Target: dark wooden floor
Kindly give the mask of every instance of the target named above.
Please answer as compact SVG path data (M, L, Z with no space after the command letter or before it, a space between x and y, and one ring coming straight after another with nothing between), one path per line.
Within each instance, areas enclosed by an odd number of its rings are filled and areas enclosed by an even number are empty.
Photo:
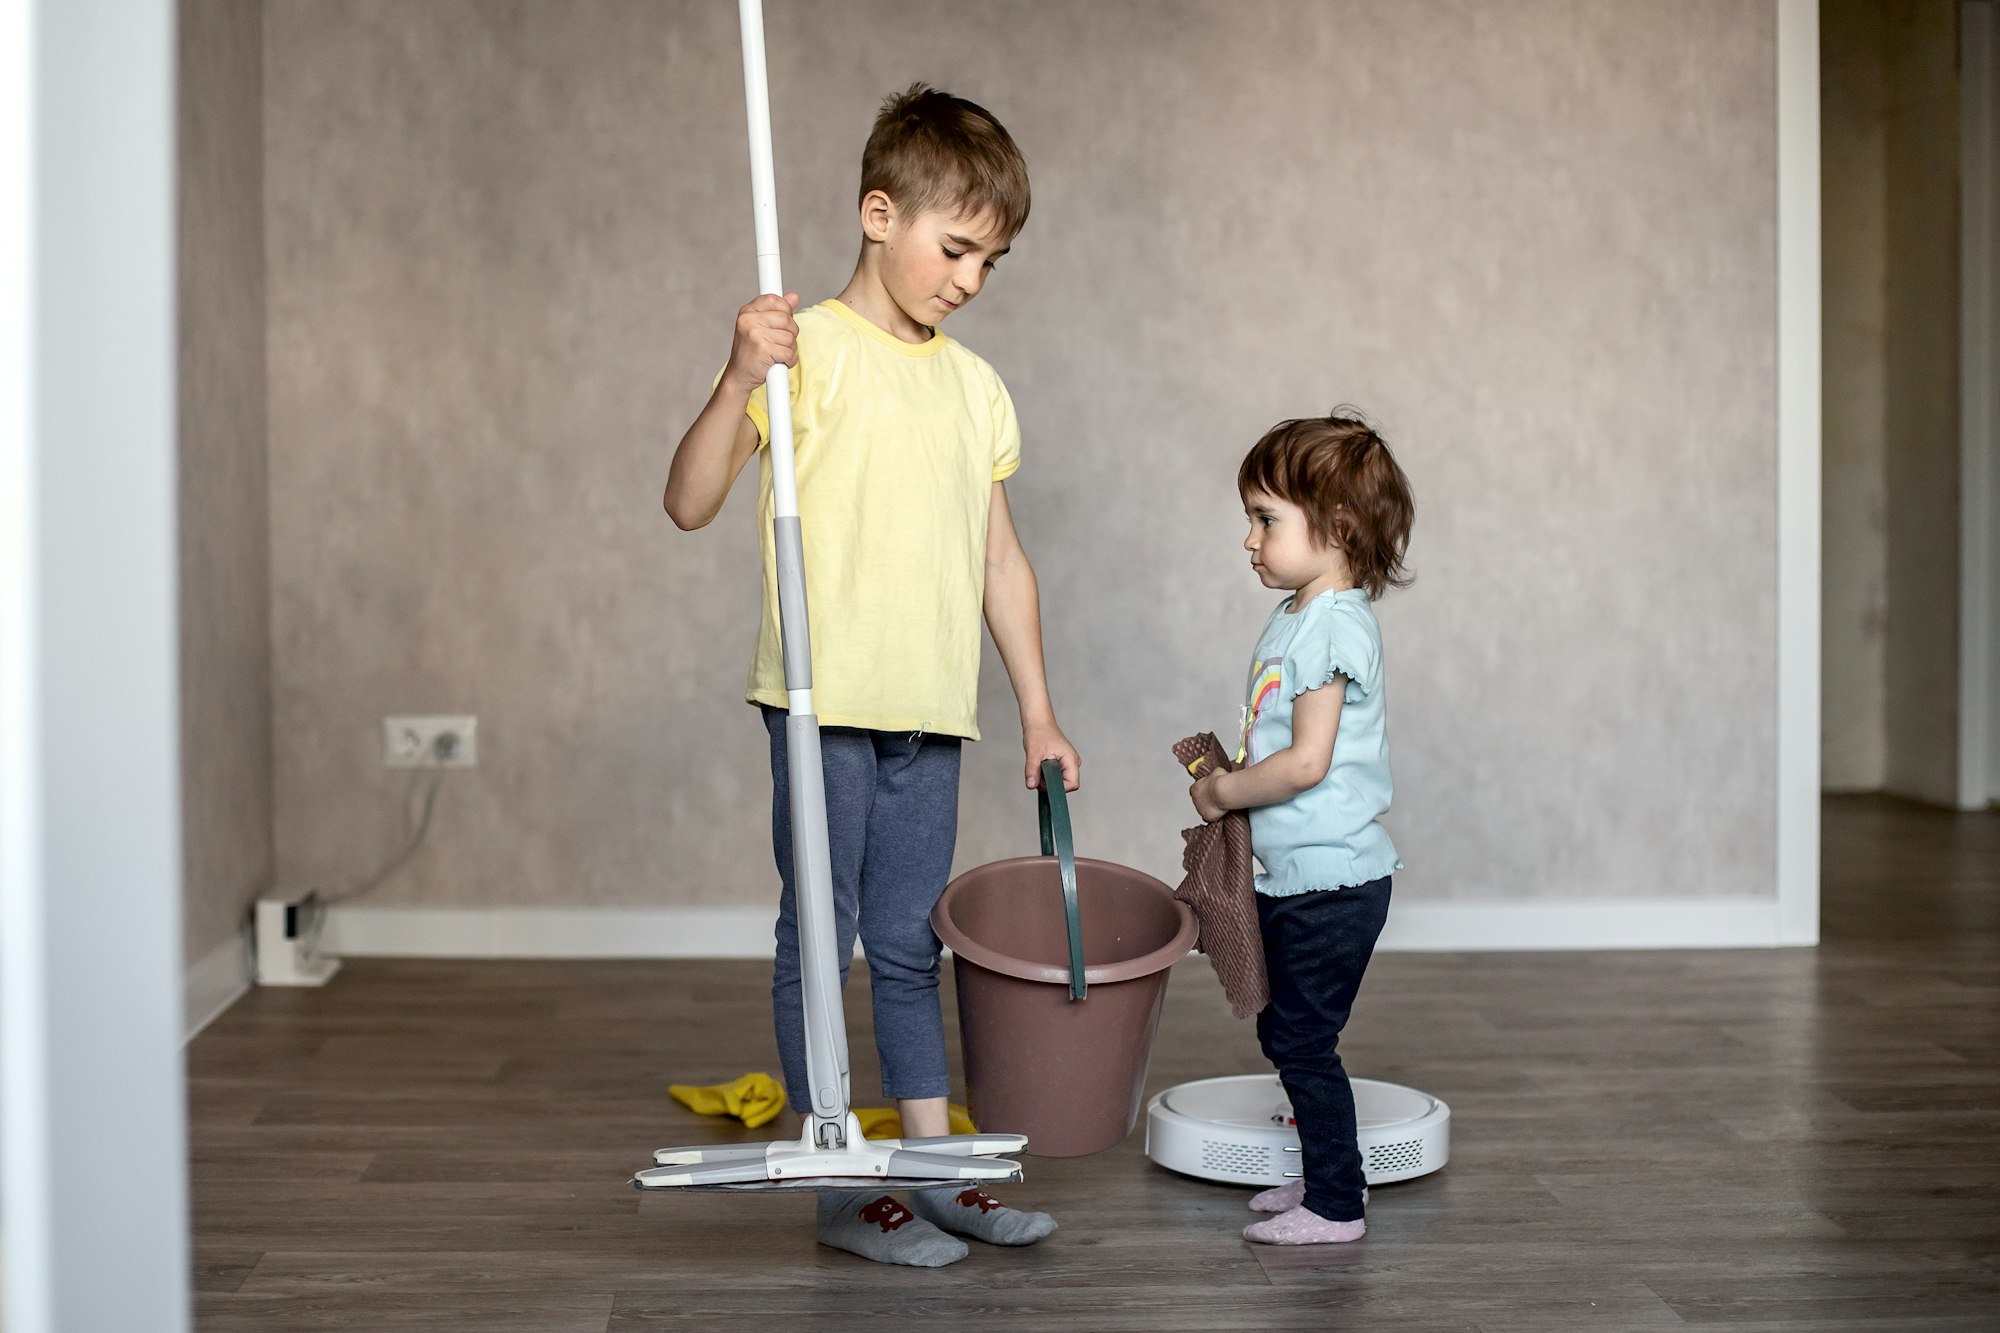
M1362 1244L1310 1249L1255 1248L1238 1239L1246 1193L1154 1169L1131 1141L1097 1158L1031 1162L1014 1199L1057 1213L1064 1229L1030 1251L987 1249L943 1271L891 1270L814 1246L807 1200L764 1196L639 1196L625 1182L655 1146L726 1134L667 1101L665 1082L717 1080L770 1064L764 964L354 962L325 991L255 991L200 1037L189 1052L199 1328L210 1333L322 1329L590 1333L656 1328L1324 1329L1533 1331L1712 1327L1729 1332L2000 1329L2000 815L1955 816L1864 798L1827 805L1825 943L1819 950L1527 955L1385 955L1373 967L1345 1047L1355 1071L1431 1089L1454 1106L1453 1161L1442 1174L1378 1190ZM1204 961L1176 972L1151 1071L1154 1085L1261 1068L1252 1031L1231 1019ZM871 1042L856 1032L856 1090L877 1088Z

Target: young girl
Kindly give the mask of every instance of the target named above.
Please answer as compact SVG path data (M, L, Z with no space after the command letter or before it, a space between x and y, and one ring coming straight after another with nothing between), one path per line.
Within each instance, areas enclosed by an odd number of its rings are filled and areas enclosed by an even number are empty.
M1255 647L1238 770L1204 776L1190 788L1195 807L1205 821L1247 808L1260 873L1255 886L1272 1000L1258 1018L1258 1036L1291 1101L1301 1140L1303 1180L1256 1195L1250 1208L1277 1215L1244 1228L1245 1239L1270 1244L1339 1243L1361 1238L1366 1194L1352 1092L1336 1047L1390 904L1391 873L1402 866L1379 818L1390 806L1383 651L1371 600L1409 582L1402 563L1414 512L1408 480L1376 432L1337 409L1335 416L1282 422L1259 441L1242 463L1237 481L1251 528L1244 545L1263 585L1291 593L1272 613Z

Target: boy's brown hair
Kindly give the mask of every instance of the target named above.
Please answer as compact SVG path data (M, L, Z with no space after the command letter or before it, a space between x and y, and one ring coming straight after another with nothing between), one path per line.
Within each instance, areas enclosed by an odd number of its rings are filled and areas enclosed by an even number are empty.
M985 108L919 82L885 100L864 150L859 198L880 189L912 216L933 209L994 213L1005 237L1010 239L1023 229L1031 206L1026 162L1008 131Z
M1257 442L1238 469L1239 493L1260 491L1298 506L1304 513L1310 534L1317 543L1336 545L1343 552L1356 582L1375 600L1388 589L1406 587L1413 579L1402 563L1415 513L1409 480L1379 435L1352 408L1339 407L1326 417L1287 420L1272 428Z

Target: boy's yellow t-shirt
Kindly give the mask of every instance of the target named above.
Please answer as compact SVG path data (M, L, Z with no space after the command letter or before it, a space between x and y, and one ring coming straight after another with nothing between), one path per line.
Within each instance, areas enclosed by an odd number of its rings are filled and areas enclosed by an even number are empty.
M987 534L993 486L1019 467L1019 429L1010 397L992 366L940 331L924 344L905 343L834 299L799 312L798 364L791 377L795 450L817 715L822 725L977 737L976 708ZM759 529L763 568L762 619L746 698L781 709L787 705L779 625L766 390L754 391L748 411L760 435Z

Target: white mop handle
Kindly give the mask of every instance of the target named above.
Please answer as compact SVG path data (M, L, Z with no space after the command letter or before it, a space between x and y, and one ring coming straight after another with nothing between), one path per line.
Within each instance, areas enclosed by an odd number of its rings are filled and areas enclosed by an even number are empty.
M760 0L739 0L739 5L759 285L764 293L783 296L763 20ZM770 427L775 517L786 518L798 516L787 366L774 363L767 376L767 410Z
M849 1135L849 1082L839 968L819 723L813 710L810 639L806 601L803 538L798 513L787 367L774 363L766 377L774 508L772 535L777 566L780 624L790 716L786 723L794 867L797 899L808 1105L798 1107L812 1117L805 1135L822 1150L843 1148ZM759 280L764 293L782 295L772 144L761 0L739 0Z

